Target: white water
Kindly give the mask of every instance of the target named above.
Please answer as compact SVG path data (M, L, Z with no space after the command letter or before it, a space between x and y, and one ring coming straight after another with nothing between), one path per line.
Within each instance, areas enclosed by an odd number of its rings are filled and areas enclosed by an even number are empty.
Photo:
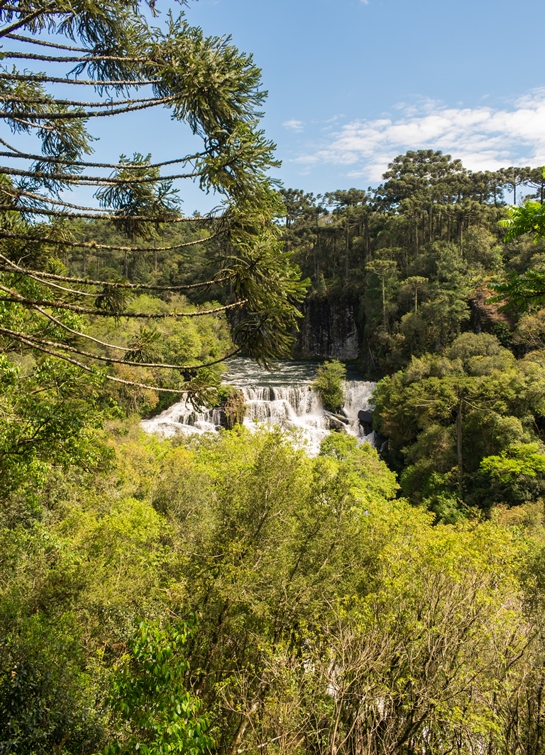
M335 426L365 442L373 443L373 433L365 436L358 419L358 411L370 409L370 399L376 383L360 380L350 380L345 383L345 402L342 413L346 419L345 424L325 411L318 396L310 387L317 366L304 363L285 363L275 372L266 372L247 360L234 360L225 381L240 389L244 395L246 407L245 426L255 430L257 424L276 425L295 432L298 445L306 447L309 453L317 454L320 443ZM220 411L216 409L197 413L186 401L181 401L154 418L141 422L147 432L170 436L180 433L187 434L215 432L220 428Z

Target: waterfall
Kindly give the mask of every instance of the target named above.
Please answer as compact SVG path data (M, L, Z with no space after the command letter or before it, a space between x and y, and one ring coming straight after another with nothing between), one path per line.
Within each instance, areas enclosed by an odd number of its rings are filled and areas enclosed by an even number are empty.
M210 410L196 411L189 402L183 400L173 405L155 417L141 422L143 429L150 433L155 433L168 438L178 434L192 434L210 432L216 432L220 424L220 410L216 408Z
M275 425L295 432L297 444L303 446L313 455L317 453L321 442L332 429L341 430L358 438L360 442L374 442L373 433L366 434L358 418L358 412L371 410L370 399L376 383L360 380L348 380L345 384L345 405L338 415L325 411L318 395L313 391L311 384L316 367L303 363L288 363L275 373L267 373L249 361L240 359L227 376L227 381L240 389L244 395L246 410L244 425L253 431L259 424ZM212 432L220 430L220 409L197 411L184 399L175 404L157 416L141 423L146 431L166 436Z

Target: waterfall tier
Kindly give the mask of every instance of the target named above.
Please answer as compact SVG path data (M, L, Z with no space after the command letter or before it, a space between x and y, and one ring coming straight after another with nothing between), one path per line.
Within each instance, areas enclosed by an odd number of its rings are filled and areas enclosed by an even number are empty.
M311 386L312 377L305 363L298 372L296 363L289 363L280 374L267 373L246 361L238 360L237 369L231 370L227 377L229 383L240 389L244 396L246 411L244 425L253 430L260 423L278 426L296 432L298 444L305 446L310 453L316 454L323 439L333 429L346 432L356 437L362 442L373 442L373 432L366 435L358 417L358 412L370 410L370 399L376 383L359 380L350 380L345 383L345 403L342 411L338 414L327 412ZM221 413L217 408L202 412L196 411L187 401L180 401L152 419L143 421L142 426L148 432L171 436L181 433L188 434L214 432L220 429Z

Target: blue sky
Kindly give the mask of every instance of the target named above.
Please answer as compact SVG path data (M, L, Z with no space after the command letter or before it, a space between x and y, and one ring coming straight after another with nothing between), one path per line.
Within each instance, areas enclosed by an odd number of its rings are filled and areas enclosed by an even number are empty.
M279 174L285 185L318 193L351 186L376 185L389 160L408 149L435 148L461 158L472 169L489 169L512 164L545 164L545 77L543 73L543 31L545 27L545 4L540 0L367 0L275 0L201 0L190 5L188 18L213 34L230 33L238 47L253 52L269 93L265 122L267 133L276 141L283 164Z
M537 0L297 0L189 0L187 19L212 35L229 35L241 50L252 53L263 74L263 85L269 92L264 123L267 135L277 143L282 166L275 174L286 186L322 194L340 188L376 186L390 159L408 149L435 148L462 159L471 169L491 169L513 164L545 165L545 76L543 72L543 31L545 27L545 2ZM95 144L96 158L113 163L121 153L151 152L155 160L169 159L196 147L185 129L170 121L165 109L94 121L91 131L101 138ZM218 201L201 195L196 187L183 187L185 213L207 210ZM171 0L160 0L159 7L164 10ZM83 193L78 190L76 199L83 199Z

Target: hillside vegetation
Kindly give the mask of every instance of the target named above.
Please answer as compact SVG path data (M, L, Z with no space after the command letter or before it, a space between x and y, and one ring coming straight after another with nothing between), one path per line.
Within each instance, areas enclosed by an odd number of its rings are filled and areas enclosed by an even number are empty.
M545 755L545 309L543 206L545 183L540 168L475 174L440 152L411 152L394 160L377 191L337 191L320 198L275 187L268 170L278 164L260 125L264 96L259 69L225 37L207 37L181 14L151 21L158 8L134 0L0 2L1 37L18 49L2 49L0 80L4 124L19 147L2 139L0 230L0 755ZM312 459L280 428L244 429L241 395L221 382L222 364L241 352L265 366L290 353L306 302L355 302L360 334L359 365L378 381L374 418L381 452L344 433L330 433ZM93 118L163 105L200 147L160 164L140 152L112 163L91 162ZM222 402L229 429L207 435L164 440L142 433L140 420L183 396L197 407ZM220 208L205 217L182 215L176 182L184 178L221 197ZM319 369L315 385L329 410L340 410L345 366L335 360ZM92 208L67 200L69 188L94 186ZM504 199L532 192L534 203L509 214ZM64 99L81 85L93 100Z
M394 159L378 189L338 191L317 197L290 189L283 192L287 209L286 242L312 285L307 300L316 308L330 306L355 310L360 337L359 364L365 373L380 379L376 394L375 427L388 441L383 458L399 473L402 490L413 503L433 510L439 519L452 522L479 509L487 512L497 502L510 506L541 499L544 487L545 371L545 319L543 279L545 251L541 222L545 181L541 168L510 168L495 172L472 173L447 155L429 150L407 153ZM507 199L520 200L522 195L533 200L512 221Z
M279 432L264 431L251 437L240 428L206 439L178 444L143 436L135 425L109 424L107 436L88 425L83 432L95 453L78 444L79 459L49 455L27 470L24 487L6 496L2 515L0 573L0 739L4 752L124 753L143 752L300 752L351 752L364 742L369 752L411 753L418 746L446 754L455 740L461 753L490 748L499 753L541 752L543 668L543 552L545 541L542 507L524 504L515 517L502 509L490 522L433 526L433 516L396 497L396 479L369 445L358 448L354 438L333 433L323 444L320 457L311 460Z
M312 460L278 429L249 434L239 425L212 437L160 440L141 433L138 417L158 406L159 392L111 387L99 370L91 373L25 349L8 349L2 358L0 479L3 503L0 518L0 750L10 754L227 753L453 753L536 754L545 752L544 690L545 468L542 440L545 385L539 309L502 311L484 302L480 331L471 324L470 296L505 270L539 270L540 244L525 240L501 244L503 208L484 205L490 229L468 228L465 237L489 240L495 265L466 261L467 248L450 241L424 243L415 259L427 260L429 275L401 277L391 247L377 247L371 263L349 268L357 294L376 318L366 324L386 374L376 392L375 425L390 441L386 456L346 435L333 433L323 442L320 455ZM191 326L161 321L147 343L165 360L175 356L205 360L230 348L227 318L204 317ZM200 258L156 259L69 257L57 262L74 275L97 264L103 275L166 281L190 280ZM412 355L401 337L404 323L415 317L429 337L440 295L458 303L440 341L415 341ZM112 327L99 318L82 318L86 333L124 345L138 334L129 318ZM437 270L453 272L453 258L463 267L466 288L442 289ZM172 304L172 296L139 295L138 311L158 311ZM324 215L325 233L343 232L342 218ZM309 296L326 296L338 283L325 277ZM336 380L343 375L342 365L333 363ZM188 296L185 308L203 303ZM91 234L89 225L70 232ZM220 377L208 372L208 387Z

